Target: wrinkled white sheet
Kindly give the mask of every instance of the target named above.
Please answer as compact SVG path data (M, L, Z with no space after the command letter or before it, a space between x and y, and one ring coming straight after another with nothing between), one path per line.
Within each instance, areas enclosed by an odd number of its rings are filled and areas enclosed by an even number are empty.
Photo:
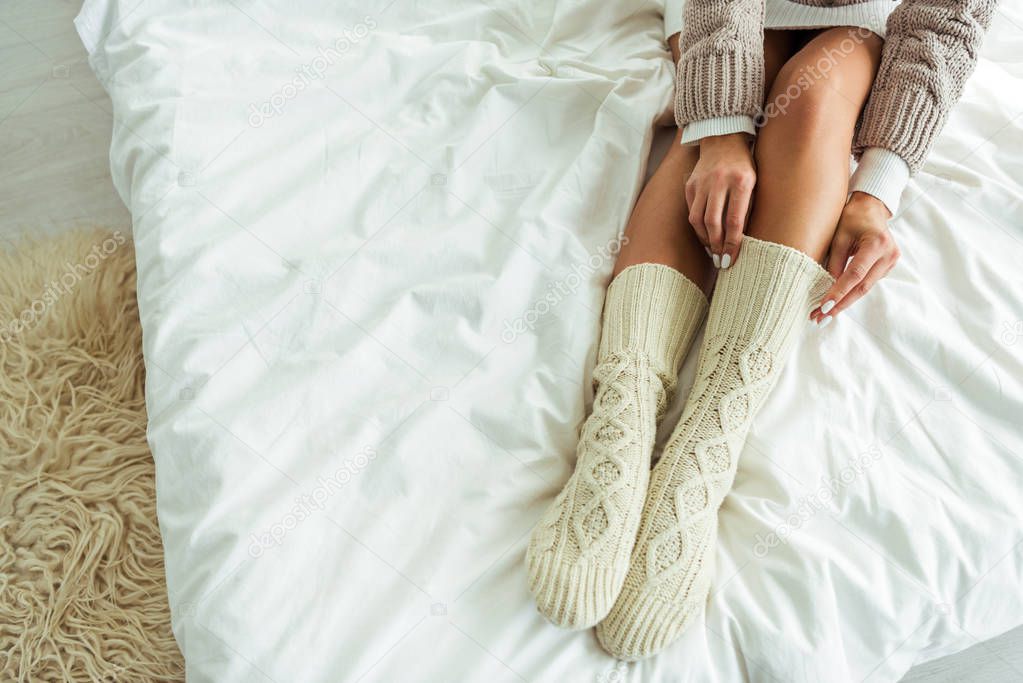
M895 229L905 257L878 290L826 331L811 328L751 435L734 490L722 509L718 580L706 617L678 644L652 661L622 665L601 652L592 633L559 631L537 615L525 586L522 559L528 531L572 471L577 430L586 412L600 309L619 234L642 183L654 122L671 101L671 71L658 3L558 2L199 2L87 0L77 24L114 106L113 177L134 218L150 427L174 629L193 681L513 681L796 681L897 680L913 663L955 651L1023 623L1023 384L1023 242L1022 10L1005 3L981 64L923 174L911 184Z

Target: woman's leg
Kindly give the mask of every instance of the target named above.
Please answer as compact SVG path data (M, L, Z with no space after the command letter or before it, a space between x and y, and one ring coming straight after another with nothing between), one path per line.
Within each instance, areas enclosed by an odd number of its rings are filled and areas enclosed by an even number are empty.
M710 287L710 266L688 223L682 188L695 160L695 151L676 144L645 190L629 224L629 243L618 261L617 273L605 297L602 332L593 377L596 388L592 411L582 428L574 473L532 533L526 554L528 581L540 611L554 623L568 628L585 628L596 624L611 610L626 577L650 477L650 464L658 423L672 395L683 360L709 306L700 286ZM781 37L771 41L772 53L781 51Z
M765 119L754 147L758 173L750 222L746 233L754 237L795 247L820 262L826 254L847 196L850 151L856 122L867 99L879 63L883 39L863 29L843 27L824 30L811 39L786 63L777 76L765 102Z
M689 223L684 186L698 159L698 146L681 146L681 131L678 131L668 152L655 173L643 190L630 218L625 234L628 240L618 258L614 272L615 276L629 266L644 263L656 263L672 267L700 286L708 294L712 285L714 268ZM769 31L765 33L765 59L766 89L770 88L775 76L795 51L798 35L793 32ZM678 33L668 39L676 64L679 58Z
M719 272L711 301L695 379L680 420L652 472L630 567L617 602L597 630L599 640L609 652L626 659L649 656L673 642L701 612L713 583L719 508L731 488L749 427L766 400L807 321L807 315L832 282L819 263L827 249L845 197L848 175L848 158L853 128L870 86L880 44L875 40L852 41L845 30L829 30L812 39L784 66L775 81L765 111L768 116L757 145L758 177L752 221L735 265Z

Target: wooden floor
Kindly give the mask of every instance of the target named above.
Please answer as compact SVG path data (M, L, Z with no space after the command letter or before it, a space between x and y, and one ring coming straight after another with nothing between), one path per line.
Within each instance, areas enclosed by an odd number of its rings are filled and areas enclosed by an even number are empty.
M130 225L129 214L111 184L108 156L112 125L110 100L89 68L85 51L71 23L81 3L55 0L0 0L0 239L8 240L19 234L37 235L80 226L101 225L124 230Z
M76 227L97 226L128 230L131 219L111 183L108 156L112 122L110 101L89 68L85 52L71 23L81 4L79 0L0 0L0 240L11 244L20 235L42 235ZM999 638L975 645L967 651L917 667L903 680L909 682L1003 683L1023 680L1023 627Z

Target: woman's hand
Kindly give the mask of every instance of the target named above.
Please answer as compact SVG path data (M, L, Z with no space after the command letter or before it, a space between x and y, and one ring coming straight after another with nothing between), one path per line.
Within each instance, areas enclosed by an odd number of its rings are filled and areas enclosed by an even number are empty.
M827 270L837 280L822 300L822 305L811 313L811 319L821 327L830 323L833 317L847 308L866 293L893 268L900 255L899 250L888 228L888 220L892 215L882 201L866 193L854 192L842 212L836 232L831 244Z
M741 241L756 177L755 168L747 134L736 133L700 139L699 159L685 187L690 222L698 238L707 250L717 268L727 268L735 261Z

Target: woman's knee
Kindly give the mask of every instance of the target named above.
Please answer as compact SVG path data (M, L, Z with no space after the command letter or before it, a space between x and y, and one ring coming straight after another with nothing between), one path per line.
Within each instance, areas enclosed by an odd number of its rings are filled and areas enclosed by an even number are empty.
M823 31L786 62L778 73L764 106L765 123L779 117L801 127L809 127L834 125L844 119L855 120L866 101L877 69L882 41L874 34L862 29L840 28ZM844 111L847 115L836 120Z

